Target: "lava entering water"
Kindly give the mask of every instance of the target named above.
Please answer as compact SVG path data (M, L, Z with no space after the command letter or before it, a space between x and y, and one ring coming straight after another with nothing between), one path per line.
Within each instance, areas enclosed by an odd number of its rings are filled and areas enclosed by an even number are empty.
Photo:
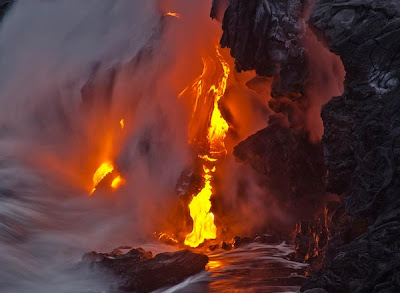
M190 215L193 220L193 229L191 233L186 236L184 244L193 247L197 247L207 239L215 239L217 234L217 228L214 222L214 215L211 211L211 198L213 194L212 182L218 161L227 153L224 142L229 126L221 114L218 103L225 93L227 82L230 72L230 67L221 54L217 45L216 50L216 57L222 69L221 73L217 78L218 81L215 84L215 76L212 84L207 88L207 79L209 75L209 64L207 64L207 59L203 58L203 64L204 66L202 74L195 80L193 84L182 92L179 96L188 95L195 98L194 107L191 124L197 123L196 111L198 111L199 101L206 103L207 99L212 99L211 117L208 114L208 126L206 138L207 144L207 149L206 154L198 155L203 162L203 172L204 186L198 194L194 196L189 205ZM205 138L198 138L198 133L192 133L196 127L189 126L189 130L192 143L203 140Z

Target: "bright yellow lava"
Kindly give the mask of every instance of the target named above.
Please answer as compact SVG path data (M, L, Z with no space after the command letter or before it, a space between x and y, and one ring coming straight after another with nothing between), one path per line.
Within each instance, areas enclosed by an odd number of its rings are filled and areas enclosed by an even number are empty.
M121 186L122 182L123 184L123 178L122 180L121 176L116 176L118 177L114 178L111 184L111 187L114 189L116 189Z
M227 152L225 147L224 142L229 126L221 114L218 103L225 93L227 82L230 72L230 68L228 64L220 53L217 45L216 50L216 56L223 69L222 75L218 77L217 83L210 86L208 91L204 91L204 87L206 83L205 78L208 66L203 58L204 69L202 73L194 82L190 88L195 98L194 109L193 113L196 112L200 97L205 99L209 95L213 95L213 107L207 135L207 140L210 150L209 154L198 156L204 161L203 168L203 172L204 186L200 192L194 196L189 205L190 215L193 220L193 229L191 233L186 236L184 244L193 247L197 247L207 239L216 239L217 233L217 229L214 220L214 215L211 211L211 199L213 192L212 181L218 159ZM188 91L189 86L179 95L180 97Z
M121 119L120 121L120 125L121 129L124 129L125 127L125 123L124 119Z
M96 171L93 176L93 187L90 194L91 195L95 192L97 187L104 178L109 174L114 172L115 173L114 167L112 163L108 161L106 161L101 164ZM114 190L118 188L124 183L124 179L117 173L112 181L110 186Z
M96 171L93 176L93 190L92 188L91 195L95 191L97 186L109 173L113 172L114 168L112 164L108 161L101 164Z
M191 233L186 236L184 244L193 247L197 247L207 239L215 239L216 235L217 229L214 223L214 214L210 211L211 207L211 203L212 189L211 182L212 176L209 174L205 174L204 177L205 181L205 185L201 191L195 196L193 198L190 204L189 203L190 215L193 220L193 229Z

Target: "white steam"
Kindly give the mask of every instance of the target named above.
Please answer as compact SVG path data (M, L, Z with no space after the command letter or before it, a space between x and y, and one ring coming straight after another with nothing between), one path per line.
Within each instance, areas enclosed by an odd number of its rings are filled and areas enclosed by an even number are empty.
M160 30L162 15L158 1L128 0L124 1L104 0L66 1L18 0L12 7L2 22L0 30L0 258L2 265L0 272L0 292L84 292L106 290L106 283L72 268L84 252L92 250L107 250L122 244L143 241L152 228L152 216L162 208L162 199L170 196L181 171L187 163L186 157L184 117L176 103L176 92L158 89L157 72L167 63L148 56L150 68L141 63L137 72L129 72L129 61L156 39ZM86 186L79 185L83 176L90 180L85 165L91 155L90 146L96 144L96 135L92 135L84 123L95 120L97 108L83 109L81 90L91 77L115 67L118 72L115 82L115 90L109 98L117 105L110 110L111 116L126 106L130 128L116 163L121 165L128 183L113 195L99 194L89 199ZM109 123L99 116L100 125Z

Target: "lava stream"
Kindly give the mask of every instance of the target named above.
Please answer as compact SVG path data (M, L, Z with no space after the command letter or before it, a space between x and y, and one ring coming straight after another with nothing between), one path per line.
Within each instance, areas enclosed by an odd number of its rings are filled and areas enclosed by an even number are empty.
M184 90L179 96L188 95L194 98L194 105L191 124L197 123L196 114L201 100L204 104L211 96L212 100L212 114L207 116L209 120L207 132L205 139L207 144L207 153L199 156L203 161L203 175L204 185L200 192L194 196L189 205L190 215L193 220L193 229L191 233L186 236L184 244L193 247L197 247L207 239L215 239L217 235L217 228L214 222L214 215L211 211L211 198L213 194L213 190L212 183L217 164L220 158L227 153L224 142L229 126L223 117L219 108L218 103L225 93L227 82L230 72L230 67L221 54L217 45L216 50L216 58L222 68L222 72L217 78L213 77L213 82L206 90L209 74L209 65L205 62L210 59L203 58L203 64L204 66L202 74L196 79L192 85ZM193 133L189 133L189 137L192 137L191 143L204 140L204 138L198 138L198 132ZM189 126L189 132L197 128Z

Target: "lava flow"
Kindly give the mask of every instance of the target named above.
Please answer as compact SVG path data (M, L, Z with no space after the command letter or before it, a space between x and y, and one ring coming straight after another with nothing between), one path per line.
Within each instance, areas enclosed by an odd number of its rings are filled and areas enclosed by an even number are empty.
M112 163L108 161L103 163L102 163L96 171L93 176L93 188L90 194L92 195L96 190L97 187L108 174L115 173L114 167ZM123 180L121 176L117 174L113 179L110 185L112 189L116 189L122 184Z
M177 18L181 18L182 17L181 14L173 12L168 12L163 15L165 16L169 16Z
M213 194L213 190L212 183L218 160L227 153L224 142L229 126L221 114L218 103L225 93L227 82L230 72L230 67L221 54L218 47L216 47L216 58L218 61L218 65L222 67L222 72L217 78L216 84L213 76L213 81L210 86L206 84L211 82L208 79L210 75L209 70L212 64L208 64L207 61L216 59L209 59L203 58L203 72L194 82L191 86L185 89L180 95L180 97L185 96L194 97L194 108L192 116L192 120L189 126L189 136L192 144L204 141L204 137L198 137L202 132L198 132L198 120L199 105L200 100L202 105L206 104L207 100L211 99L211 112L207 113L207 122L208 128L206 134L206 147L202 146L203 152L206 148L206 153L198 156L203 162L203 174L204 186L198 194L194 195L192 200L189 205L190 215L193 220L193 229L191 233L186 236L184 244L193 247L197 247L207 239L215 239L217 235L217 228L214 222L214 215L211 211L211 198Z
M89 195L93 195L99 185L109 174L113 176L111 183L109 184L112 189L114 190L118 188L123 184L124 180L118 173L115 169L113 163L109 160L107 160L100 164L100 165L96 170L93 176L92 181L92 189ZM125 120L121 119L119 123L120 123L120 128L123 130L125 127Z

